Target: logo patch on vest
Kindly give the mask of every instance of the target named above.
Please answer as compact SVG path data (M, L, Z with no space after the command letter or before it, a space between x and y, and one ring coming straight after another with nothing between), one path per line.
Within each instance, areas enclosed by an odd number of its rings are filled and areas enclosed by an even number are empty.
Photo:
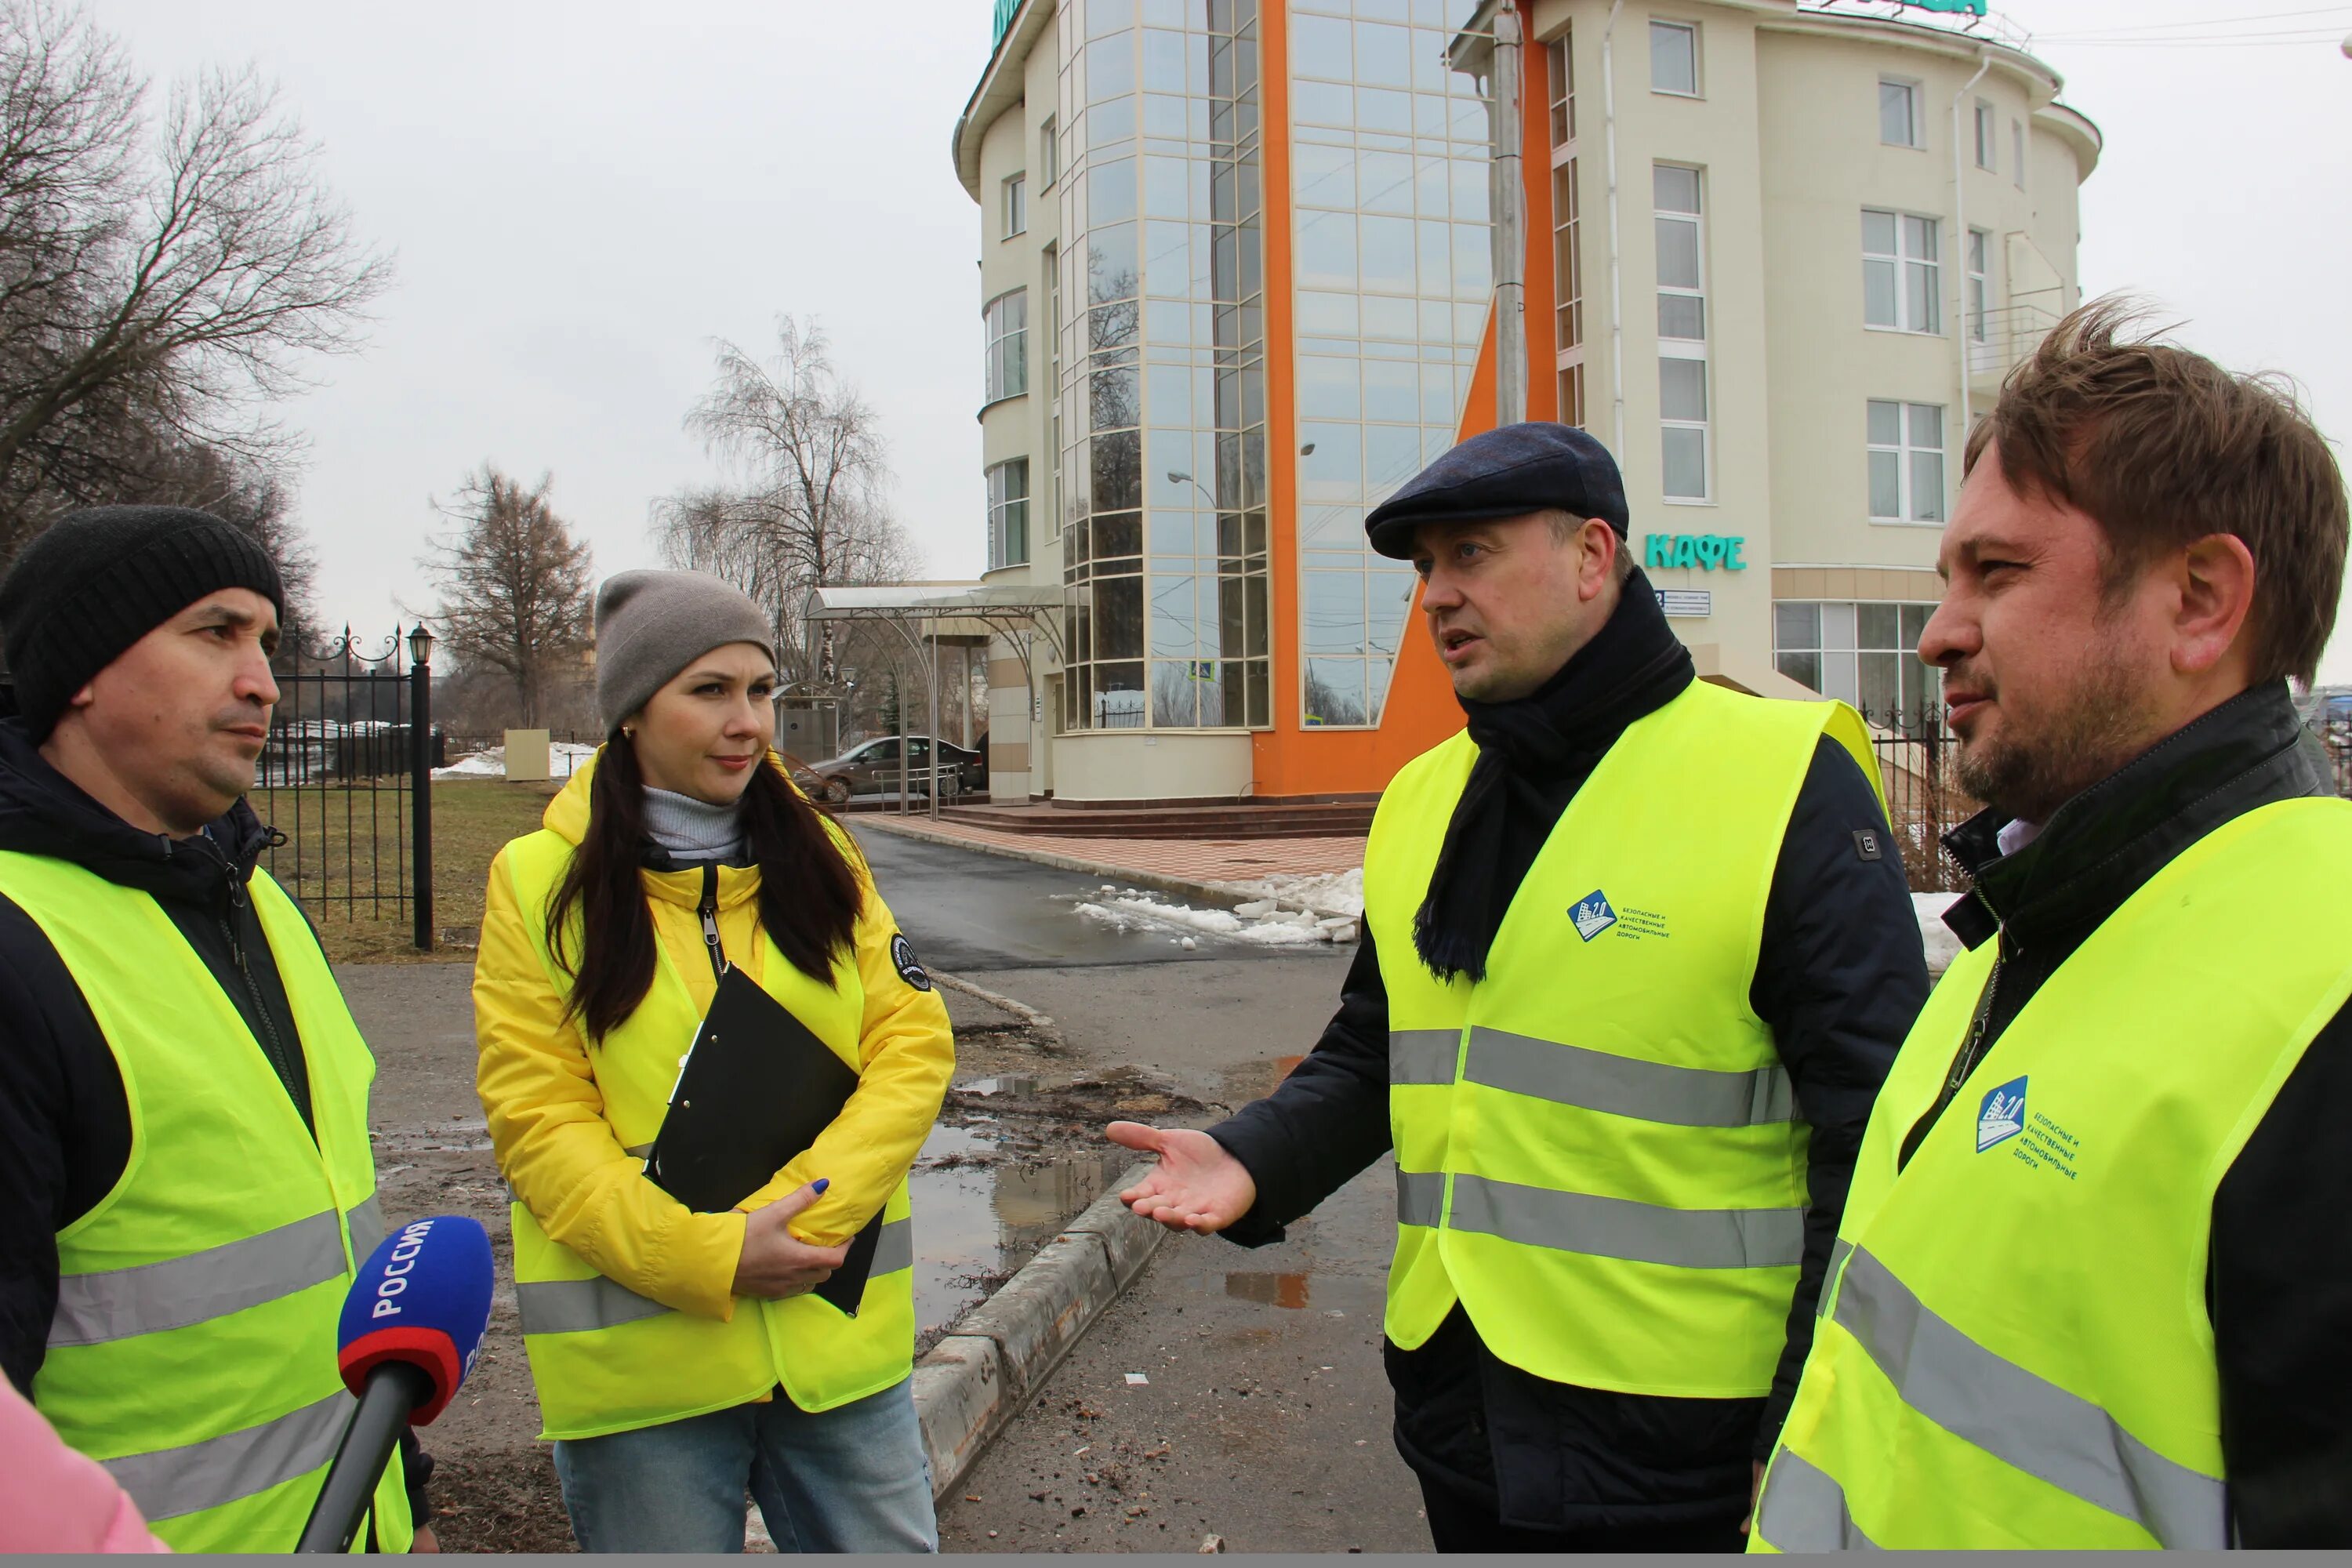
M1596 889L1577 904L1570 912L1572 921L1581 939L1588 942L1601 931L1616 924L1618 917L1602 890Z
M2027 1077L2021 1077L1988 1091L1981 1103L1978 1121L1977 1150L1982 1152L2019 1135L2023 1130L2028 1081Z
M927 992L933 988L933 982L919 963L910 942L903 934L894 933L890 945L891 960L899 977L911 987Z

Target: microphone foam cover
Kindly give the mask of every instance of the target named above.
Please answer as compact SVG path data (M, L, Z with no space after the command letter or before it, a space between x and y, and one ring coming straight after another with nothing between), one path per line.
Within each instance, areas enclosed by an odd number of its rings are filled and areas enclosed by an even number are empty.
M415 1221L387 1237L366 1259L348 1294L339 1326L339 1366L344 1381L355 1394L362 1390L372 1369L390 1362L406 1363L426 1373L433 1392L411 1415L412 1426L426 1426L445 1409L471 1366L487 1326L495 1279L491 1250L484 1226L469 1217L444 1215Z

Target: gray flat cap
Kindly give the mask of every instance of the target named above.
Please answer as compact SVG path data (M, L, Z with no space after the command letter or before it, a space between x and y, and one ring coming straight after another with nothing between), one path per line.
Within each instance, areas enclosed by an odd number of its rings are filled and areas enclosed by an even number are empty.
M620 573L607 579L598 590L594 609L597 696L600 716L608 735L696 658L716 647L740 642L754 645L774 658L769 616L741 591L712 575L695 572L645 569Z

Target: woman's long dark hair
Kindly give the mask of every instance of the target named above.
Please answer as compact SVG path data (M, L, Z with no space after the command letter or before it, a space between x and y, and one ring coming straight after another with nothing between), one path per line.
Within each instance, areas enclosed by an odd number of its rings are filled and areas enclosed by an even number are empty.
M645 842L643 779L632 740L616 731L603 748L592 776L589 826L546 913L550 952L574 978L564 1017L579 1020L591 1042L610 1034L639 1005L652 984L657 960L653 916L641 877ZM747 850L760 867L760 924L793 966L822 984L832 984L834 958L851 948L862 902L856 875L816 808L793 789L770 752L754 769L740 807ZM580 953L572 963L569 928L575 910L580 920Z

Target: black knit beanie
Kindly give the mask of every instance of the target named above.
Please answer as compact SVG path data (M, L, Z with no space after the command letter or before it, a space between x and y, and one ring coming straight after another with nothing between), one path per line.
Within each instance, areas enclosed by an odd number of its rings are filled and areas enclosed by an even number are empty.
M235 586L268 596L283 618L285 595L279 574L256 539L207 512L186 507L128 505L87 509L67 514L22 549L0 588L0 642L15 681L18 711L37 740L47 739L75 692L152 630L211 593Z

